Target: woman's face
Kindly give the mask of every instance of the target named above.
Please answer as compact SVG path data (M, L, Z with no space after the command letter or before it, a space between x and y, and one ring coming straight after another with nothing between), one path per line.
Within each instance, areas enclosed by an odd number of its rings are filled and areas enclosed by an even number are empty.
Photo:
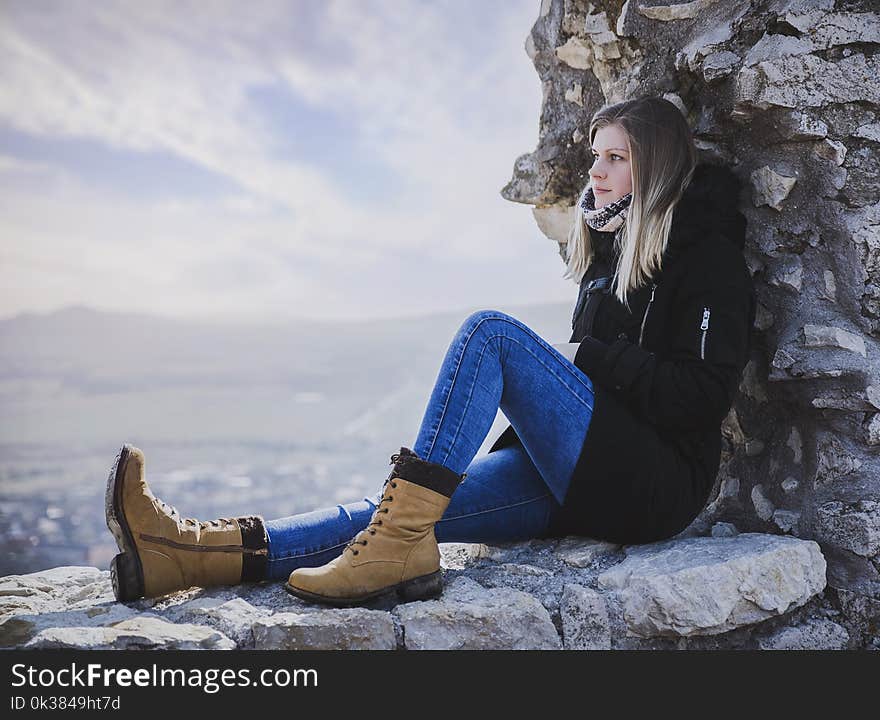
M625 131L619 125L608 125L597 130L593 140L592 153L594 161L589 171L591 184L595 197L595 205L597 209L614 202L632 191L632 182L629 145Z

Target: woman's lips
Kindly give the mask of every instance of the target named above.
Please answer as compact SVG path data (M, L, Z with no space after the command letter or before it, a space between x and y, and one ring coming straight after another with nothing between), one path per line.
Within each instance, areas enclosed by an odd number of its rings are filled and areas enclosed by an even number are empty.
M603 193L610 192L610 190L609 190L597 188L594 191L594 192L599 193Z

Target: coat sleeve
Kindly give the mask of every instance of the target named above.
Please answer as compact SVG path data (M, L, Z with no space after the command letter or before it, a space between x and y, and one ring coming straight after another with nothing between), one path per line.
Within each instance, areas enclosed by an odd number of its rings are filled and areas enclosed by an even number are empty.
M697 430L719 426L728 412L738 391L742 371L748 359L755 311L755 296L750 274L740 256L739 262L725 268L716 263L687 274L687 287L682 288L664 325L672 335L668 348L662 357L639 346L622 334L611 345L587 336L583 340L574 361L593 381L620 395L633 410L644 419L660 427L682 431Z

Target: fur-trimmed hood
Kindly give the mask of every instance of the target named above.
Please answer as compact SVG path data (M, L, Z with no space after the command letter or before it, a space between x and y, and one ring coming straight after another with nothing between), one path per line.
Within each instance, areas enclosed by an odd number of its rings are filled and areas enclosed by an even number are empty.
M728 167L698 162L691 180L674 210L672 224L666 250L662 254L661 265L664 269L679 257L685 249L698 242L719 242L719 235L732 243L740 250L744 249L747 223L745 217L738 208L742 182ZM614 251L614 233L598 231L590 228L594 251L597 258L614 263L616 258Z
M663 264L675 258L687 247L696 242L718 241L719 235L735 245L740 250L744 249L747 223L745 217L738 208L742 182L728 167L699 163L696 167L690 182L673 212L673 219L668 244L663 256Z

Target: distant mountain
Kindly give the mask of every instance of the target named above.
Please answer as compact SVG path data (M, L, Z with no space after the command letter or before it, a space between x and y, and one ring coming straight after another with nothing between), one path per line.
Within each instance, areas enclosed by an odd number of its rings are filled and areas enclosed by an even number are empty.
M43 315L25 314L0 321L0 410L6 420L0 430L0 443L56 442L101 443L109 436L143 433L152 438L285 438L297 432L314 439L342 427L367 432L380 415L396 415L408 426L421 415L448 344L470 309L422 317L343 322L295 321L255 323L191 321L137 314L104 312L78 306ZM553 304L495 307L523 321L551 343L569 340L571 304Z

